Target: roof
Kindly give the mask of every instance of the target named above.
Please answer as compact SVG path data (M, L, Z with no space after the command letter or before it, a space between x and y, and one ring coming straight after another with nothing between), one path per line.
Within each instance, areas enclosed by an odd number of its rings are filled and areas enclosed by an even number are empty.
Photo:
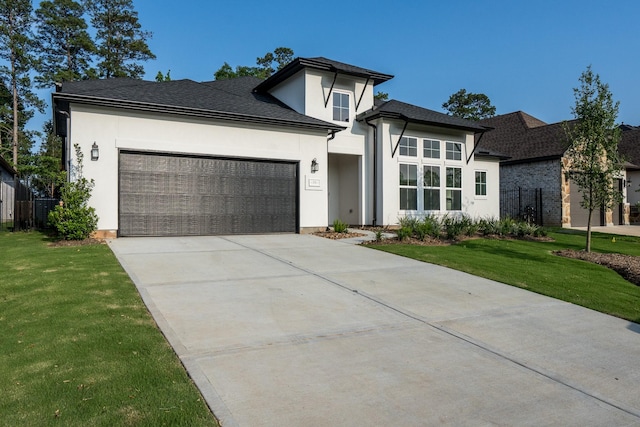
M370 110L359 115L356 119L367 121L379 118L387 118L403 120L412 123L422 124L476 132L485 132L488 127L482 125L477 122L452 116L442 113L417 106L394 100L390 100Z
M0 167L4 169L11 175L15 175L18 173L17 172L10 163L1 156L0 157Z
M296 58L280 70L275 73L256 87L256 91L261 92L265 92L281 83L298 72L306 68L314 69L370 79L373 81L374 86L392 79L393 75L387 74L364 68L321 57L316 57L312 58Z
M345 128L298 113L268 94L253 93L253 88L263 80L252 77L242 77L237 79L200 83L188 79L163 82L155 82L124 78L97 80L88 80L64 83L59 91L53 94L54 102L63 101L137 110L175 114L234 121L314 129L323 129L334 132Z
M497 116L479 121L481 125L489 126L494 129L485 133L478 144L478 150L484 150L502 153L510 157L507 163L519 163L527 161L561 158L568 146L566 140L563 122L551 124L546 123L521 111L511 113Z
M623 158L624 161L629 162L634 165L628 168L640 169L640 166L634 166L636 165L640 165L640 127L625 125L621 125L622 134L618 149L620 154Z

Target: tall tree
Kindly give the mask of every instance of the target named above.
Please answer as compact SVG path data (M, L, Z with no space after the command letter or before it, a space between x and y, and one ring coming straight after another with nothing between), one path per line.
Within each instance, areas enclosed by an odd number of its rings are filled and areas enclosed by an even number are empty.
M460 89L459 91L451 95L448 101L442 104L443 109L447 110L450 115L466 119L477 121L483 119L492 117L495 115L496 109L491 103L490 99L484 94L467 93L466 89Z
M142 30L138 18L138 14L133 5L132 0L86 0L87 9L91 18L91 23L96 31L97 55L99 59L98 68L100 77L110 78L115 77L129 77L138 79L144 76L144 68L141 63L155 58L146 42L153 36L151 32Z
M45 197L55 197L59 196L59 189L66 179L66 172L62 170L62 139L53 132L53 126L51 121L46 121L43 127L44 138L41 143L39 152L35 154L31 154L27 156L21 171L21 177L29 183L30 188Z
M289 63L293 59L294 51L286 47L278 47L272 52L268 52L262 57L257 57L256 62L257 66L237 66L234 70L226 61L214 74L215 80L222 80L246 76L252 76L264 79L268 78L276 71L281 69Z
M569 147L565 155L568 161L568 176L580 188L582 195L581 206L588 211L588 221L585 251L591 252L591 219L593 211L600 208L611 209L616 202L620 202L622 195L613 184L613 179L619 176L622 168L622 163L618 150L621 134L620 128L615 124L618 112L619 102L614 102L608 84L602 83L598 74L594 74L590 65L579 77L580 87L574 89L575 104L571 110L576 120L564 126Z
M50 87L56 83L78 80L89 77L95 77L95 70L91 70L91 60L96 48L87 30L88 26L83 16L85 11L83 5L74 0L55 0L51 1L42 1L36 11L37 25L37 37L41 52L39 68L39 75L34 79L39 88Z
M30 71L37 63L35 54L36 44L31 30L33 22L32 5L30 0L0 0L0 58L4 62L0 67L0 80L6 83L11 93L12 120L11 121L13 162L19 170L18 161L21 131L25 118L29 118L33 107L42 112L45 104L33 93L31 86ZM22 107L24 114L21 118L20 111Z

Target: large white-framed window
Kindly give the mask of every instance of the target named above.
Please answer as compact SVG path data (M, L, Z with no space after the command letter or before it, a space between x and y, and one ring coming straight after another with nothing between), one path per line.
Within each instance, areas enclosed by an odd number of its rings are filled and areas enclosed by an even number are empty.
M462 143L446 141L446 159L449 160L461 160L462 158Z
M400 204L400 210L417 210L417 199L418 183L417 170L418 166L415 164L399 164Z
M475 195L482 197L487 195L487 171L475 171Z
M423 139L423 158L440 159L440 141L431 139Z
M406 156L417 157L418 147L418 142L417 138L407 137L402 137L399 143L399 155Z
M435 211L440 210L440 167L431 165L423 165L423 207L425 211Z
M348 122L350 114L350 97L348 93L338 92L333 92L333 120L335 121Z
M446 210L451 211L458 211L462 210L462 169L457 167L446 167Z

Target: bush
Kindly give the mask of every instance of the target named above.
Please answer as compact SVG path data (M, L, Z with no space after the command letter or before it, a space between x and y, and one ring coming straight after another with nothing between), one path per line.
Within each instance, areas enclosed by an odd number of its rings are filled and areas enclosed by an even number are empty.
M77 143L75 146L76 151L77 165L75 169L76 177L76 181L64 183L61 188L61 203L50 212L49 211L48 220L49 225L56 230L58 237L65 240L82 240L88 238L97 228L97 224L98 218L94 208L89 206L88 204L94 184L94 180L88 180L82 176L82 163L83 155Z
M413 234L411 229L405 226L406 227L402 227L396 231L397 237L399 241L403 241L412 236Z
M340 233L347 233L348 231L348 225L340 220L341 219L335 219L333 223L333 227L335 232Z

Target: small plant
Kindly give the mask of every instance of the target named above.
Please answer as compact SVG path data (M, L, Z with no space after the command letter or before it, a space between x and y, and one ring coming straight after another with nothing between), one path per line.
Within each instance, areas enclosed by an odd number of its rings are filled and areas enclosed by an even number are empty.
M375 231L375 241L379 243L380 242L383 240L383 234L382 230L379 229Z
M463 233L466 227L467 221L462 218L453 217L453 216L446 215L443 219L443 226L445 234L447 239L452 240L457 240Z
M402 227L396 231L397 237L399 241L403 241L407 239L413 235L411 234L413 234L411 229L407 227Z
M94 180L88 180L82 176L82 165L83 155L79 147L76 143L75 146L77 165L74 170L76 176L74 181L63 183L61 190L61 199L60 203L53 211L49 212L48 218L49 224L56 230L59 237L65 240L83 240L89 237L96 230L98 218L93 207L90 207L88 204L94 184Z
M333 227L335 232L338 233L347 233L348 231L348 225L340 220L341 219L335 219L333 223Z

